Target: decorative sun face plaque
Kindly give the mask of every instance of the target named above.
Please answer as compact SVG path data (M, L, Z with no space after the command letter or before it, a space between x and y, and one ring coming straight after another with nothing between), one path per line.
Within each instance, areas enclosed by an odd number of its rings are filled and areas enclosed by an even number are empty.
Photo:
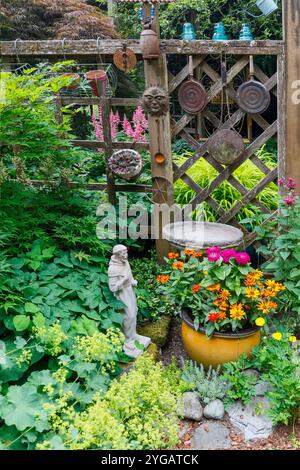
M152 116L158 117L164 115L166 115L169 109L169 97L166 91L162 87L154 86L147 89L142 96L141 103L146 113L148 113Z

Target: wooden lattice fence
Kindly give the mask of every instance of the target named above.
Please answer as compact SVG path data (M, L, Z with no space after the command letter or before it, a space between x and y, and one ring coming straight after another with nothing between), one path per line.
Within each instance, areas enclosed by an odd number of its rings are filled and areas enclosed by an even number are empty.
M209 104L197 118L197 122L207 123L212 130L206 138L198 138L197 134L193 133L195 117L186 113L179 117L167 115L157 118L149 116L149 143L112 142L108 118L111 106L135 106L139 100L127 98L59 97L59 104L64 105L74 103L82 106L101 105L106 116L104 130L105 142L75 140L72 144L85 148L105 148L107 159L115 149L126 148L149 149L152 159L152 186L140 184L116 184L112 175L108 174L107 184L97 183L89 183L84 186L91 190L107 190L111 201L116 202L116 191L152 192L154 202L172 204L174 195L174 183L181 179L196 193L191 202L194 206L206 201L218 215L218 221L238 226L236 216L241 208L251 202L266 214L268 210L257 198L260 192L269 184L285 174L285 124L286 118L284 46L283 41L225 41L227 42L166 40L161 42L161 59L154 61L144 61L145 78L146 86L160 85L167 90L172 101L176 100L178 88L189 75L188 66L183 67L175 77L168 68L169 59L192 56L196 76L201 78L206 85ZM224 79L215 67L211 65L210 56L219 57L223 54L230 58L231 65L226 74L226 87L231 106L237 101L235 79L241 73L248 78L249 56L276 56L277 70L272 76L267 76L255 62L255 78L264 84L277 101L277 119L273 122L268 122L266 118L257 114L245 117L255 122L260 131L254 138L248 141L244 152L238 160L226 167L217 162L207 151L210 141L214 139L216 130L234 128L244 119L245 113L237 106L224 123L210 105L217 99L224 88ZM122 40L104 40L98 41L88 40L86 41L65 41L62 49L62 41L24 41L0 43L1 61L10 62L16 59L16 46L18 60L47 58L53 61L68 58L97 61L101 54L107 62L111 61L113 53L124 44ZM202 157L219 173L207 188L201 188L187 172ZM235 170L248 159L262 172L263 176L260 182L250 190L241 184L234 175ZM224 210L212 196L213 191L226 180L242 196L228 211ZM276 137L278 148L278 167L271 170L255 153L272 137ZM171 142L180 135L193 149L193 154L180 166L172 160ZM142 60L139 41L129 40L125 42L137 55L138 61ZM169 247L163 240L158 240L157 247L160 259ZM164 165L159 165L154 158L157 152L163 153L166 159ZM41 185L42 181L35 184Z

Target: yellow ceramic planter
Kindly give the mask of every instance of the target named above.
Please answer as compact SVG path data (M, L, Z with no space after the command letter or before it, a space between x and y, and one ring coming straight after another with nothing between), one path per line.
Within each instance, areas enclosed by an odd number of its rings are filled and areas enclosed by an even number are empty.
M245 353L249 355L254 346L260 344L260 327L255 327L243 330L237 333L214 333L211 337L207 337L205 333L205 329L200 327L198 331L194 330L193 322L187 312L182 312L182 338L184 346L191 359L207 367L211 366L216 367L220 364L232 361L236 361L241 354Z

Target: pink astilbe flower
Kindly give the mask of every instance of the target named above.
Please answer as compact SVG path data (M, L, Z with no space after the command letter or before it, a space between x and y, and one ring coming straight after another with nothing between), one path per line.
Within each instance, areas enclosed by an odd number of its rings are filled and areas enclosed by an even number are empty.
M96 137L99 141L103 141L104 140L103 133L103 129L102 124L99 119L98 121L94 113L91 118L91 121L94 128Z
M123 126L123 129L126 135L131 138L133 137L134 132L132 128L131 124L128 119L126 115L124 115L122 126Z
M284 198L283 199L283 203L284 201L285 205L291 207L295 205L296 201L296 196L294 195L290 195L288 196Z
M111 137L113 140L116 139L118 132L118 124L114 114L113 111L111 111L110 116L110 123L111 133Z
M235 257L237 253L235 250L231 249L226 249L222 251L221 254L224 263L229 263L229 261L231 258L235 258Z
M148 129L148 122L146 118L142 107L140 106L138 106L135 111L133 115L133 122L135 125L140 124L140 125L144 130Z
M218 261L221 255L221 249L218 247L211 247L206 250L208 260L214 262Z
M278 184L282 186L283 185L285 184L285 180L283 179L279 179L278 182Z
M250 261L250 256L245 252L238 252L240 253L236 253L235 258L238 264L241 265L247 265Z

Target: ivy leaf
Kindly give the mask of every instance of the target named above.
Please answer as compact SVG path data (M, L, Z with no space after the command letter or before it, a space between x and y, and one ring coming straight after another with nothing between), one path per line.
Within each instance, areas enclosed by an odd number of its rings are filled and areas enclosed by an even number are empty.
M18 315L13 318L13 323L16 330L20 332L26 330L29 326L31 321L30 318L25 315Z
M22 386L11 386L8 391L5 404L2 408L2 417L8 426L14 425L19 431L23 431L27 428L33 426L35 421L35 416L39 408L40 402L39 396L34 385L26 384Z

